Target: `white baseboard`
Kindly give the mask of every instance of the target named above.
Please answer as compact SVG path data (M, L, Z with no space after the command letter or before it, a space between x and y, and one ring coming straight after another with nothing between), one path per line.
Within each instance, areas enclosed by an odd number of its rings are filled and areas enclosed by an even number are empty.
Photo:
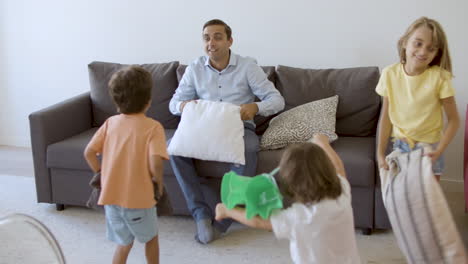
M4 135L0 136L0 145L11 146L20 147L24 147L31 148L31 144L30 139L29 137L24 137L12 135Z
M465 182L461 180L450 179L451 178L447 179L441 179L441 181L452 183L454 183L461 184Z

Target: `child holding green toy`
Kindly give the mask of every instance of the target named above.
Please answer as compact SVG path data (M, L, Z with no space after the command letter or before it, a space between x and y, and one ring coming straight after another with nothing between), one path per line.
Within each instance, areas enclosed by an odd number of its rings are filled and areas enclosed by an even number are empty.
M298 144L288 147L284 153L280 162L281 181L285 192L294 201L290 208L274 212L269 219L262 219L259 215L247 220L245 209L240 208L228 209L221 203L216 206L216 220L219 221L226 218L231 218L250 227L272 230L278 239L284 238L290 240L290 252L294 263L360 263L355 237L353 215L351 204L350 186L346 178L344 166L340 158L329 144L328 136L321 134L315 134L311 143Z

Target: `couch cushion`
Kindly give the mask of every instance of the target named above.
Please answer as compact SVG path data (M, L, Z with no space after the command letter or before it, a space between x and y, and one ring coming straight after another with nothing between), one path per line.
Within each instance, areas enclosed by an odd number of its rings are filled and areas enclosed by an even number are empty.
M55 143L48 146L47 151L47 158L46 162L48 168L62 168L69 169L86 170L90 170L89 166L84 158L84 151L87 145L98 128L93 128L74 136L61 141Z
M375 164L374 160L375 154L375 137L341 137L334 141L331 145L343 161L348 179L352 187L373 187L375 180ZM281 149L275 150L266 150L258 152L258 160L257 173L268 172L272 170L278 165L285 148Z
M380 98L374 91L379 78L379 71L377 67L364 67L344 69L324 69L320 70L295 68L279 65L277 68L277 88L283 96L286 104L285 111L302 104L336 95L340 98L337 111L336 133L341 136L366 136L375 135L380 109Z
M177 80L176 69L180 63L174 62L165 63L143 64L139 65L151 73L154 83L152 93L152 103L147 113L148 116L157 120L166 128L176 128L180 118L171 114L169 110L169 102L173 95L177 86ZM117 114L116 109L108 93L108 83L113 73L122 68L129 65L115 63L101 62L93 62L88 65L92 105L94 118L93 125L98 126L102 125L105 120L112 115Z
M340 137L331 144L343 161L345 165L348 179L352 187L374 187L375 181L375 146L375 137ZM230 167L229 163L210 161L194 160L194 164L196 169L199 174L205 177L221 178L225 173L229 171ZM270 172L279 165L279 162L285 149L265 150L258 152L257 175L261 173ZM166 162L164 166L164 173L165 177L175 177L169 162ZM166 136L168 139L172 137L174 130L166 130Z
M375 137L343 137L343 136L331 144L342 160L344 164L347 176L352 186L367 187L374 187L375 183L376 173L375 155L376 143Z
M182 78L183 74L184 74L187 67L188 66L184 64L180 64L177 68L176 72L177 78L178 83L180 83L180 81Z

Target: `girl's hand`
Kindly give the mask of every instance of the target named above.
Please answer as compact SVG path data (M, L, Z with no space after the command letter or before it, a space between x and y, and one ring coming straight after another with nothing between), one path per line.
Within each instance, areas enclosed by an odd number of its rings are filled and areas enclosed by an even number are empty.
M324 142L327 143L329 142L329 137L327 135L320 133L316 133L314 134L313 135L312 142L317 144L318 143Z
M216 221L220 221L226 218L227 218L227 213L228 209L226 207L223 203L219 203L216 205L215 214L215 219Z
M434 150L436 151L429 152L424 154L424 156L426 156L430 157L433 163L439 158L442 153L440 150Z
M389 168L389 167L384 156L380 155L378 157L378 164L379 168L384 168L382 169L388 170Z

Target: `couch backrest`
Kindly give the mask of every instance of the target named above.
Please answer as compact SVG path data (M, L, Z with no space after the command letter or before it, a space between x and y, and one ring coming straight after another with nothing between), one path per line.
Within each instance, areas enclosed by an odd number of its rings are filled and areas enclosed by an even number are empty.
M143 64L139 65L151 73L154 83L152 93L152 103L147 113L148 116L157 120L166 128L176 128L179 122L180 118L171 114L169 110L169 102L173 95L178 85L176 70L180 62L174 61L167 63ZM101 62L93 62L88 65L91 94L91 98L93 114L93 126L100 126L110 116L117 114L116 108L112 101L108 92L108 83L113 73L122 68L129 65L115 63Z
M269 79L273 82L285 99L286 104L285 111L303 104L335 95L339 95L336 129L337 134L343 136L368 136L375 135L380 109L380 98L374 91L380 75L377 67L360 67L344 69L303 69L279 65L276 69L272 66L262 66ZM187 66L174 61L167 63L144 64L140 65L151 73L154 81L152 104L147 114L160 122L166 128L172 129L177 128L180 118L171 114L169 110L169 103ZM117 113L114 105L108 93L108 82L114 72L128 65L104 62L93 62L88 65L91 90L91 98L94 118L93 125L98 127L109 117ZM265 130L271 117L264 117L256 116L257 134L262 134Z
M368 136L375 135L380 111L380 98L375 91L380 75L377 67L361 67L342 69L303 69L279 65L276 69L276 86L285 99L285 111L297 106L313 101L337 95L339 96L339 101L337 111L336 134L343 136Z

